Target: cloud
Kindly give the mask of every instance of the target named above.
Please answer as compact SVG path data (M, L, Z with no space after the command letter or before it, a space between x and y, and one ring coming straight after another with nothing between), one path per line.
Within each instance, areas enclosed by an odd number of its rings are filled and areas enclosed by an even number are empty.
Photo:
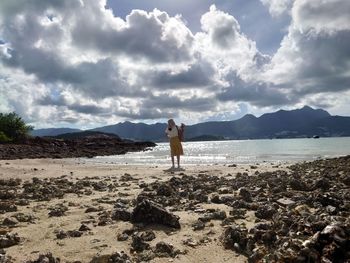
M274 17L280 16L281 15L287 11L291 7L294 0L260 0L264 6L267 6L271 15Z
M311 94L326 93L344 91L350 89L349 83L350 77L350 49L348 44L350 40L350 28L347 29L343 22L348 20L348 11L350 11L350 5L345 1L313 1L295 0L292 12L292 24L290 25L288 33L283 40L279 49L273 57L270 64L266 65L262 79L273 84L282 86L289 92L301 97ZM335 4L335 11L325 12L328 9Z
M350 51L348 45L350 39L349 2L336 0L311 1L301 0L261 1L274 16L290 15L291 22L277 52L271 55L264 54L257 47L257 43L243 32L238 18L213 6L200 19L201 30L194 34L180 15L171 16L167 12L154 9L150 11L134 10L124 18L116 16L112 10L107 8L105 0L47 0L19 1L2 0L0 4L0 99L2 112L14 110L33 123L42 126L73 124L80 126L95 126L125 120L162 120L174 116L193 122L224 113L230 115L238 103L250 109L278 107L306 102L332 107L330 100L334 94L347 94L349 89L350 67Z

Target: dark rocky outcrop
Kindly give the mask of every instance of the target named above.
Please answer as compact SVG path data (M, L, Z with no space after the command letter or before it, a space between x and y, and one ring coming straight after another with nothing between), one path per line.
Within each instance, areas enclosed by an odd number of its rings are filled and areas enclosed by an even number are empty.
M93 136L89 137L72 139L60 139L36 137L34 138L29 138L21 142L8 144L0 144L0 160L22 159L27 158L65 158L88 157L124 154L128 152L142 151L150 147L154 147L156 145L151 142L140 142L124 141L117 137L111 137L107 136L103 137L99 136L96 137Z

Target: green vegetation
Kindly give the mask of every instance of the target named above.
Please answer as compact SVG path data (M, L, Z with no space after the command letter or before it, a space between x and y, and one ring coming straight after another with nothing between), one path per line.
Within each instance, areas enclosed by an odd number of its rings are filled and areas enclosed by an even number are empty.
M14 112L10 113L0 113L0 142L6 142L17 141L26 138L29 134L29 133L33 128L32 126L26 125L26 124L19 115Z

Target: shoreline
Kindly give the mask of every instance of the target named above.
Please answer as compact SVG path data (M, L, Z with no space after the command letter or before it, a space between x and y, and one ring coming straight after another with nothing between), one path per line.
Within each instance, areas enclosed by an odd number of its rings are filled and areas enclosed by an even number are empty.
M3 211L0 215L2 240L12 238L7 235L18 235L19 241L13 236L12 240L14 244L4 249L8 258L12 258L12 262L32 262L44 254L51 253L53 258L60 258L61 262L104 262L113 256L123 258L129 257L131 263L146 260L150 262L221 262L246 262L250 257L255 263L260 256L266 256L271 260L278 257L283 240L290 242L290 249L300 244L296 240L308 241L318 231L322 231L327 224L301 235L293 230L289 233L282 233L284 221L279 221L282 225L275 229L272 214L287 215L294 218L300 228L308 213L323 217L323 222L331 224L335 219L341 222L346 235L350 234L349 221L350 209L349 198L344 194L349 193L350 180L345 172L350 171L350 156L327 160L319 160L309 163L292 163L280 165L266 163L258 164L214 165L185 166L185 170L171 173L163 171L166 166L148 165L102 165L83 163L78 159L40 159L0 160L0 177L1 209L7 208L3 203L11 203L16 206L16 211ZM128 217L142 200L150 200L165 208L174 218L178 217L180 229L165 226L159 223L150 225L145 222L137 223ZM333 197L327 206L316 207L306 199L323 193ZM316 187L324 170L338 175L332 181ZM246 243L230 239L239 234ZM282 197L291 203L287 206L279 201ZM154 236L154 240L144 241L144 236ZM22 179L19 184L14 183L16 179ZM293 249L291 257L298 254ZM297 181L293 181L297 173L299 176ZM343 193L343 202L338 196ZM295 209L303 209L301 214ZM313 224L320 220L315 218ZM115 254L122 251L126 254ZM271 246L275 252L269 251ZM253 243L254 249L250 251Z

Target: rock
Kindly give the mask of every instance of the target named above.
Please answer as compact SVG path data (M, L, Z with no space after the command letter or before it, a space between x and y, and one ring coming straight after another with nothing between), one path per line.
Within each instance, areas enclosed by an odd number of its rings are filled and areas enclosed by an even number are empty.
M226 217L226 213L227 212L218 210L210 213L205 214L203 217L201 217L197 219L203 222L208 222L212 220L224 220L227 216Z
M79 229L79 231L85 232L86 231L90 231L91 230L87 225L83 224L82 223Z
M109 190L108 189L108 187L106 182L102 181L97 181L99 182L93 182L93 186L94 190L102 192L103 191Z
M128 238L130 236L125 233L118 233L117 238L118 241L126 241Z
M33 223L35 219L35 217L31 214L25 214L20 212L13 215L19 222L29 222Z
M136 234L135 233L132 237L131 250L133 252L141 252L141 251L150 249L150 245L149 244L144 242L140 236Z
M315 189L319 188L323 190L324 191L328 190L331 186L330 181L325 178L320 178L322 179L318 179L315 184L314 188L317 188Z
M192 224L192 227L194 231L203 230L205 228L205 224L200 220L198 220L198 221Z
M131 219L131 214L133 214L129 211L125 209L122 209L119 208L115 209L112 215L112 219L115 220L130 221Z
M17 211L17 207L13 202L9 201L0 201L0 213L12 212Z
M291 188L294 190L301 191L309 191L309 186L304 182L299 179L291 179L289 183Z
M347 262L350 258L350 235L349 231L345 229L343 225L337 224L332 225L327 225L323 230L316 233L308 240L303 243L308 249L314 252L315 261L324 262Z
M288 206L292 206L296 203L292 200L287 198L281 198L276 201L276 202L281 205L286 207Z
M178 229L180 229L179 217L167 211L162 207L160 205L146 199L137 204L132 213L131 221L135 223L154 224L159 224Z
M155 239L156 237L154 232L149 230L150 231L142 232L140 236L144 241L151 241Z
M44 254L40 254L38 258L39 259L33 260L25 261L25 263L59 263L61 262L59 258L55 258L52 254L52 253L48 252L50 253Z
M137 254L136 258L136 262L146 262L150 261L156 257L155 253L151 250L145 250Z
M77 237L81 237L82 235L84 233L77 230L70 230L66 232L63 230L58 230L56 233L56 238L59 239L63 239L69 237L75 238Z
M311 213L310 208L309 206L305 205L300 205L296 207L295 206L294 210L296 213L302 216L307 215Z
M20 240L21 240L17 233L8 233L4 235L0 235L0 248L5 248L13 246L19 244Z
M273 207L270 205L263 205L265 206L260 206L255 213L256 217L257 217L261 219L271 219L274 214L277 213L277 210Z
M61 204L62 205L58 205L52 208L50 208L51 211L47 214L51 217L59 217L64 216L66 211L68 211L68 207Z
M58 230L56 234L56 238L59 239L63 239L68 237L68 234L63 230Z
M88 207L85 211L85 213L99 212L103 210L103 207Z
M232 226L226 228L221 238L223 244L226 249L231 249L235 250L240 253L244 252L246 250L248 242L248 232L246 228L243 228L236 225L232 225Z
M117 252L110 255L99 255L94 257L90 262L91 263L132 263L131 259L129 257L125 252L121 251L122 252Z
M212 203L219 204L222 202L219 195L218 194L214 194L214 196L213 194L210 200Z
M163 183L161 184L160 184L157 190L157 195L162 196L166 196L168 197L174 194L174 190L169 184Z
M168 244L162 241L157 243L155 248L154 251L157 255L159 257L175 257L176 255L173 245Z
M239 194L242 198L244 201L248 202L252 202L252 196L250 192L245 188L240 188L239 193Z
M8 217L4 219L2 224L4 225L13 226L18 224L19 223L17 219L14 217Z
M183 244L184 244L191 247L195 247L199 245L199 242L198 241L191 238L187 238L189 239L183 240Z

